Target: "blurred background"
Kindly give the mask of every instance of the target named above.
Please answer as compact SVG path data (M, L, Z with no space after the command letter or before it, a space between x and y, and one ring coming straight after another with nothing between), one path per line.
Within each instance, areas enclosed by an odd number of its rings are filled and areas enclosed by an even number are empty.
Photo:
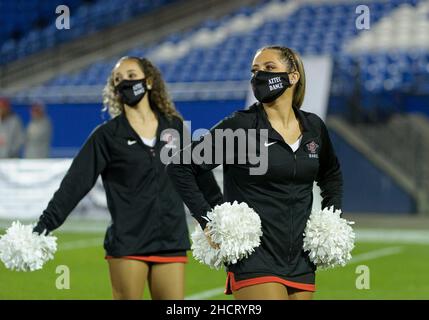
M72 159L93 129L110 117L102 111L101 91L117 59L125 55L149 57L160 69L178 110L192 125L192 130L210 127L233 111L247 107L253 98L249 90L250 64L257 49L266 45L278 44L295 49L304 59L308 87L303 109L316 113L325 120L343 171L344 183L343 209L346 218L356 221L357 243L354 263L344 269L320 272L320 293L315 297L323 299L340 299L429 298L429 279L424 275L429 264L429 1L425 0L305 0L299 1L249 0L0 0L0 227L7 227L15 219L33 221L39 216L58 186ZM16 279L0 268L0 281L9 281L8 291L0 290L0 298L110 298L107 273L101 246L103 233L109 219L102 185L98 183L59 231L62 236L57 261L34 275L16 275ZM222 298L223 272L216 272L194 262L188 266L194 271L188 280L188 298ZM54 289L36 290L35 284L46 286L58 263L80 266L83 260L90 266L86 272L78 268L77 289L63 292ZM355 268L360 263L371 267L374 285L371 290L358 290L355 285ZM58 29L57 23L62 12L55 13L59 5L66 5L70 14L70 29ZM222 185L221 168L216 168L216 176ZM98 267L106 273L93 274ZM207 280L201 284L200 274Z

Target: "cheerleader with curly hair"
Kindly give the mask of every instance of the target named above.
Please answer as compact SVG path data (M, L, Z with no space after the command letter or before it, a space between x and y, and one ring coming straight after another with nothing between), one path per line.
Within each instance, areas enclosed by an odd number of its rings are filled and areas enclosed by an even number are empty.
M161 75L157 68L147 59L134 57L123 57L117 63L110 74L103 92L103 102L112 119L97 127L91 134L73 161L61 184L41 216L34 230L41 234L45 229L49 232L59 227L78 203L91 189L100 175L105 189L111 221L106 233L104 243L114 299L141 299L147 281L153 299L183 299L185 266L190 245L183 202L173 186L164 169L165 165L160 156L161 150L166 146L172 150L181 149L186 133L182 119L168 95ZM199 184L206 194L206 200L213 206L222 202L222 195L212 173L198 176ZM171 139L172 135L167 132L172 129L182 134L179 139Z

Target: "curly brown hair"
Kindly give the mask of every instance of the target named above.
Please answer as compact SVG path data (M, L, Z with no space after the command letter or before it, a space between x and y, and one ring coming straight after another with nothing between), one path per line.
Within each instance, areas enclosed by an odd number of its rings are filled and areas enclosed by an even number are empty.
M158 68L151 62L148 59L136 57L124 56L117 62L119 63L125 60L135 60L138 64L145 75L146 79L152 79L152 85L151 90L148 90L150 108L156 108L161 112L169 119L176 117L184 120L177 110L166 89L166 85ZM103 90L103 104L104 106L103 111L107 111L113 119L124 111L124 105L120 100L117 94L115 93L115 89L113 77L113 71L112 71Z
M299 80L295 86L293 96L292 104L297 108L301 108L304 99L306 87L306 78L303 63L301 58L297 52L287 47L279 46L271 45L273 46L266 46L259 49L256 53L266 50L275 50L279 52L281 58L285 63L289 72L299 72L300 76Z

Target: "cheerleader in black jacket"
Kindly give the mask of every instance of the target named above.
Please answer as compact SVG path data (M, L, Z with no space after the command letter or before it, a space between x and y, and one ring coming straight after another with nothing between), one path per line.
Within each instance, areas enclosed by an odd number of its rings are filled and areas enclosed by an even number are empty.
M300 110L305 95L305 75L302 62L297 53L286 47L271 46L260 49L255 55L252 66L252 86L255 96L260 102L253 105L247 110L240 110L222 120L210 130L211 139L202 138L192 144L192 148L182 149L182 155L198 146L198 150L209 150L214 155L225 152L220 162L212 158L210 163L172 163L167 166L168 172L185 203L191 210L203 229L207 232L205 214L212 209L198 187L196 177L222 163L224 171L224 200L230 202L245 202L258 213L261 219L263 235L261 239L261 245L248 257L235 264L227 265L227 278L225 294L234 294L236 299L311 299L315 288L315 276L316 266L310 261L307 253L303 251L303 233L312 208L312 192L314 180L321 188L323 200L322 208L333 206L337 209L341 209L342 188L342 177L339 164L334 152L325 124L317 115ZM251 174L249 169L255 169L254 162L239 163L240 153L235 144L233 150L224 147L224 140L213 140L217 130L245 130L250 135L251 129L256 129L256 154L267 154L265 174ZM207 236L211 245L215 247L219 246Z
M160 72L149 60L132 57L123 57L114 67L103 93L104 103L113 119L101 125L94 130L76 157L58 189L40 218L35 228L36 232L51 231L59 227L77 204L91 189L100 174L106 192L107 202L112 221L106 233L104 244L109 267L114 299L141 299L146 281L148 281L152 299L183 299L184 291L184 265L187 261L186 251L190 249L189 239L183 203L164 170L165 164L160 157L162 147L172 151L179 150L185 140L182 134L179 139L173 139L169 129L181 133L186 132L183 128L183 121L168 96ZM222 202L222 196L212 174L198 176L198 183L207 195L207 200L212 206Z

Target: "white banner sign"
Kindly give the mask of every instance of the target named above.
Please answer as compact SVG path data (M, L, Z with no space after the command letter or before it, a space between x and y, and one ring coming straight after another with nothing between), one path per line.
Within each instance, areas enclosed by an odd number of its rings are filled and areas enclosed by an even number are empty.
M0 160L0 218L9 219L37 219L42 213L47 206L54 193L58 188L71 163L71 159L52 159L30 160L13 160ZM104 217L108 214L105 193L100 178L94 187L90 192L79 204L71 214L75 215L97 217Z
M72 159L42 159L38 160L14 159L12 160L0 160L0 219L37 220L47 206L54 193L57 190L71 163ZM93 189L84 197L70 215L82 218L100 218L105 219L110 217L107 207L105 192L100 177ZM214 170L215 177L221 188L223 187L223 180L221 166Z

